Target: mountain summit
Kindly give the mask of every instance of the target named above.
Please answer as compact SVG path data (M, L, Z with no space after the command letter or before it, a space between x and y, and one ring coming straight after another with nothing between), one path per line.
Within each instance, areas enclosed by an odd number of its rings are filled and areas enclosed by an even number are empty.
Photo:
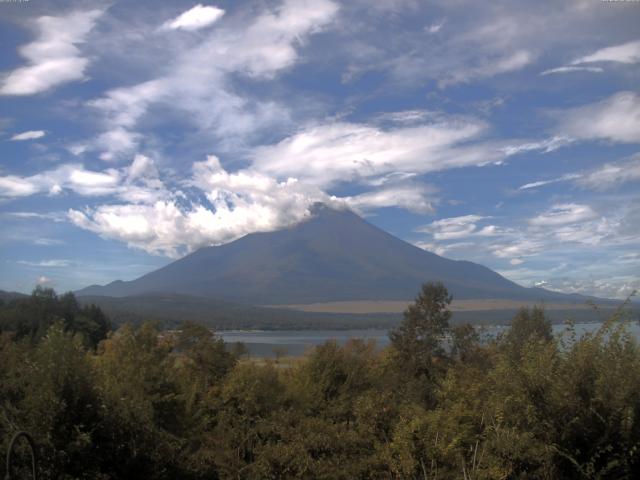
M431 280L442 281L456 299L513 299L533 301L546 300L564 301L575 300L575 296L566 295L535 288L526 288L510 281L488 268L472 262L450 260L416 247L372 225L350 211L318 206L308 220L286 229L267 233L253 233L225 245L202 248L166 266L132 281L117 281L104 286L90 286L76 293L81 296L95 295L119 297L156 293L183 294L260 305L278 304L282 305L355 300L408 300L413 298L422 283Z

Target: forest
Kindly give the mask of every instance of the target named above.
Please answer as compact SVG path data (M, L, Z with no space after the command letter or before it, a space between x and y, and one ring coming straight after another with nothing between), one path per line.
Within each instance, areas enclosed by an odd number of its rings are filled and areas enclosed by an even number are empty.
M330 341L299 358L284 361L248 358L241 347L226 345L211 329L189 322L170 334L155 323L115 326L96 306L81 306L72 294L57 295L53 290L37 288L30 297L0 301L0 451L3 455L14 432L29 431L36 444L40 479L465 479L632 479L640 469L640 350L628 327L625 303L610 316L595 333L577 336L568 322L564 336L554 337L543 308L523 309L513 317L509 331L493 340L481 342L472 325L451 325L450 296L442 283L426 283L390 335L391 345L382 349L356 338L343 346ZM0 464L0 478L30 478L26 447L21 443L11 472Z

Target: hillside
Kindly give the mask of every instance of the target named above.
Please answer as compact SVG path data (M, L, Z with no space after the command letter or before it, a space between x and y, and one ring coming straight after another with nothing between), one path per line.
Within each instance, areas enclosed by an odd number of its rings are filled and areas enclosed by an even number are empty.
M23 298L27 297L27 295L17 292L10 292L2 290L0 290L0 301L4 302L8 302L15 299Z
M116 281L104 286L91 286L76 292L80 296L104 296L119 297L157 293L181 294L258 305L280 305L359 300L411 300L424 281L438 280L443 282L456 299L512 299L528 301L580 301L581 297L551 292L543 289L522 287L484 266L467 261L450 260L407 243L372 225L350 211L335 210L320 206L312 218L291 228L273 232L251 234L225 245L203 248L168 265L132 281Z

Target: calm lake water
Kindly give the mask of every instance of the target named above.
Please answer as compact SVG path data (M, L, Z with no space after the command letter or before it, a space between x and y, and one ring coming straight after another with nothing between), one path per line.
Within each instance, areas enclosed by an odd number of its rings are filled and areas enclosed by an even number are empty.
M374 340L380 348L389 344L388 330L368 329L360 329L358 330L291 330L269 331L240 331L234 330L217 332L228 343L243 342L249 350L250 356L259 357L274 357L276 351L291 356L297 356L302 355L310 349L329 340L335 340L342 345L350 339L357 338L368 340ZM492 337L507 330L507 326L491 326L478 329L482 337ZM575 329L578 336L588 332L593 332L600 327L601 323L584 323L575 325ZM628 326L629 330L640 342L640 325L636 321ZM556 335L561 335L567 328L563 325L554 325L553 330Z

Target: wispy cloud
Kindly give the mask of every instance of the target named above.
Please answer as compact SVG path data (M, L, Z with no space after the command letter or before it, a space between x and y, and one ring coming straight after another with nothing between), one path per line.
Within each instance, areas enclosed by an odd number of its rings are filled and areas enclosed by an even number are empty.
M43 238L38 238L32 241L34 245L43 246L52 246L63 245L66 243L65 242L59 239L50 238L42 237Z
M435 240L448 240L464 238L471 236L477 229L477 223L485 217L477 215L466 215L461 217L446 218L435 221L426 226L420 227L415 231L432 234Z
M571 144L573 140L569 137L565 135L556 135L546 139L537 141L511 142L500 149L507 155L514 155L527 152L538 151L545 153L549 153L567 145Z
M42 130L36 130L34 131L28 131L13 135L9 140L16 141L22 141L38 139L44 137L46 134L46 132Z
M174 19L165 23L163 26L164 29L171 29L175 30L179 29L191 31L198 30L211 25L219 20L223 16L225 12L224 10L214 6L205 6L199 4L184 12Z
M191 126L222 141L233 143L234 138L242 137L242 142L247 142L250 137L265 128L273 129L289 120L287 107L266 99L260 99L248 92L243 92L231 86L231 76L238 76L255 81L266 82L273 79L281 72L295 64L298 59L298 47L311 35L328 25L338 9L338 5L329 0L285 1L274 9L266 9L255 16L225 25L223 20L217 28L209 30L198 43L170 53L167 71L135 85L113 89L99 98L88 102L88 106L102 118L104 131L88 142L78 142L73 149L78 153L93 150L99 151L103 160L117 160L135 153L144 137L136 130L150 108L160 105L169 111L180 114Z
M499 259L508 259L510 264L516 266L530 260L548 257L558 250L565 252L570 249L574 254L579 251L583 254L601 249L604 245L631 248L640 241L640 228L635 226L640 210L627 207L604 216L588 204L555 204L517 226L512 223L501 225L506 219L502 219L473 214L437 220L417 230L428 235L428 239L417 241L418 246L441 254L458 252L464 258L474 257L486 259L487 254Z
M66 218L65 212L28 212L25 211L21 212L6 212L2 215L12 218L23 219L43 219L57 221L55 222L62 221Z
M57 195L68 189L83 195L106 195L115 193L120 179L120 174L117 170L111 169L101 172L89 171L79 164L67 164L48 171L25 177L15 176L0 176L0 197L17 197L28 196L40 193L46 193L50 195Z
M590 220L597 217L597 215L590 206L571 203L569 204L558 204L554 205L547 211L529 220L529 224L534 226L543 227L558 226L580 222L586 220Z
M618 45L600 49L590 54L578 58L571 62L572 65L578 65L603 62L610 62L626 64L631 64L640 63L640 40L633 41Z
M615 94L601 101L557 113L560 131L569 137L582 140L604 140L623 143L640 143L640 95L630 91L624 91Z
M407 173L425 173L472 165L481 165L505 159L506 154L500 152L498 146L480 141L486 129L484 122L472 119L463 119L446 117L428 123L405 127L385 129L370 125L339 122L308 127L275 144L255 148L251 153L254 168L272 175L291 176L325 188L342 182L372 179L400 171ZM476 141L471 146L467 143L471 141Z
M435 189L427 185L415 184L408 184L406 185L393 185L360 194L339 199L344 202L352 209L363 214L380 208L391 207L401 208L415 213L424 214L435 212L434 203L436 201L435 194Z
M138 154L130 165L119 169L110 168L99 171L88 170L82 164L63 164L54 169L45 171L29 176L0 176L0 197L12 198L29 196L39 194L54 196L69 192L82 196L94 197L99 196L111 196L136 203L141 202L151 202L159 199L164 193L164 186L158 177L158 172L153 161L149 158ZM15 212L15 216L39 215L38 213L24 212Z
M546 70L541 73L541 75L558 74L581 72L601 73L605 70L599 66L593 66L590 64L599 63L608 63L631 64L640 63L640 40L636 40L619 45L602 48L590 54L575 59L567 65Z
M72 263L68 260L62 259L53 259L49 260L33 261L20 260L16 263L23 265L31 267L56 268L60 268L67 267Z
M533 189L556 183L571 181L576 185L580 187L598 191L605 191L626 183L640 181L640 155L634 155L629 159L616 162L608 162L594 169L578 172L565 174L558 177L547 180L541 180L524 184L517 189L521 190L526 190Z
M582 187L602 191L608 190L625 183L640 181L640 155L636 155L626 161L606 163L602 166L586 172L576 179L576 183Z
M543 76L547 75L556 74L572 73L579 72L602 73L604 70L600 67L578 66L563 66L550 69L544 71L539 74Z
M574 180L582 177L582 174L573 173L575 174L569 174L563 175L559 177L551 179L532 182L525 184L519 187L519 190L525 190L532 189L556 183L565 182L565 181Z
M299 222L310 215L310 208L318 201L332 202L325 193L292 179L280 181L260 173L251 171L227 172L215 156L211 156L205 161L195 163L189 185L201 192L207 201L185 205L183 192L177 191L165 191L164 199L153 202L103 205L83 210L69 209L69 219L77 226L126 243L132 247L142 249L153 254L175 257L203 246L226 243L251 232L276 230Z
M26 66L20 67L6 75L0 86L0 95L30 95L47 91L62 84L83 79L89 60L83 56L78 46L84 42L87 35L103 12L100 10L78 11L59 16L43 16L36 19L33 23L33 27L37 32L37 40L20 48L20 54L29 61Z
M442 20L437 21L426 27L425 26L425 31L429 33L430 34L435 34L439 32L443 27L445 25L446 21L445 19L440 19Z

